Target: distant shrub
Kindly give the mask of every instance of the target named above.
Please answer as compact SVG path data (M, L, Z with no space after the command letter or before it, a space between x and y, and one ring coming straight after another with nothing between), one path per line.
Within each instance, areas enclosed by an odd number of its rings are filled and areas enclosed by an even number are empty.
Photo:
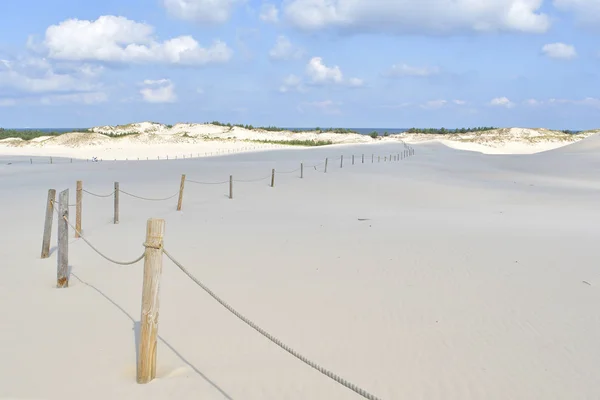
M370 133L369 136L374 139L376 139L380 136L379 135L377 131L374 131Z

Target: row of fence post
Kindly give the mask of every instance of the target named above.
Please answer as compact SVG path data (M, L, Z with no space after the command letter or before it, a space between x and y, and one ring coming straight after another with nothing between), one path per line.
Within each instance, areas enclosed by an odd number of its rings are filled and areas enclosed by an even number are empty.
M83 183L80 179L76 183L76 228L75 237L79 238L82 227ZM119 224L120 187L119 182L114 182L113 201L114 205L113 224ZM183 198L185 186L186 174L182 174L181 177L176 211L181 211L183 204ZM229 181L229 199L233 199L233 176L230 174ZM272 169L271 173L270 186L275 187L275 178L276 170ZM304 179L304 163L300 163L300 178ZM401 153L394 157L394 160L398 160L403 159L400 154L408 154L409 150L405 150L405 152ZM326 158L324 164L324 173L327 173L328 163L328 158ZM343 168L343 162L344 158L342 154L340 158L340 168ZM390 155L389 160L386 155L383 161L392 161L392 156ZM362 162L364 163L364 153L361 157ZM381 159L379 155L377 161L380 163ZM372 164L374 161L374 156L372 153ZM354 156L352 156L353 164L354 162Z
M165 223L164 219L149 219L147 223L144 256L144 265L141 307L141 327L136 377L137 383L148 383L156 377L156 370L157 348L160 274L162 270L163 242ZM69 188L59 193L57 232L58 243L57 248L57 288L68 288L70 276L68 254L69 222ZM41 258L49 258L52 225L56 204L56 189L49 189L47 198ZM76 188L76 212L75 237L81 237L82 225L83 181L77 181ZM119 182L114 183L114 224L119 224ZM186 177L185 173L181 177L177 210L181 210ZM229 199L233 198L233 175L229 176ZM275 185L275 169L271 170L271 188ZM302 179L304 164L300 164L300 175ZM343 168L343 155L339 166ZM327 169L328 158L325 162L325 173ZM361 161L364 163L364 154ZM374 162L374 154L371 161Z

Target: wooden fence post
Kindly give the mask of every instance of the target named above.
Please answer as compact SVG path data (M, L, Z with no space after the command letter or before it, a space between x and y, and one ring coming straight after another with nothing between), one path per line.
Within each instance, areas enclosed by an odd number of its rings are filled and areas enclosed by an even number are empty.
M44 259L49 257L49 253L51 234L52 225L56 192L56 189L49 189L48 192L46 207L46 213L45 218L43 238L41 254L41 258Z
M232 175L230 175L229 186L229 199L233 199L233 179Z
M30 164L32 164L32 158L30 158Z
M115 182L114 185L114 224L118 224L119 222L119 182Z
M378 156L378 164L380 161L380 156Z
M82 195L83 191L82 186L82 181L78 180L76 186L76 226L75 237L78 238L80 237L80 233L82 229Z
M364 165L364 154L362 154L362 162Z
M343 156L342 154L340 164L340 168L343 168Z
M275 169L272 169L271 182L271 187L274 187L275 177Z
M327 173L328 159L329 158L326 158L325 163L324 173Z
M141 312L140 327L140 336L137 371L137 383L142 384L148 383L156 377L157 340L158 334L159 296L160 277L162 270L162 252L164 229L165 224L163 219L148 219L147 225L145 249Z
M50 164L53 164L53 159L54 158L50 157Z
M372 163L374 163L374 154L372 154Z
M352 165L356 164L355 163L354 160L355 162L355 157L356 156L352 155Z
M182 174L180 183L179 198L178 197L177 211L180 211L182 207L183 194L184 190L185 181L186 175L184 174Z
M301 163L300 172L301 172L300 176L301 175L300 177L302 180L303 176L303 163Z
M69 190L67 189L60 193L59 198L59 216L57 224L58 226L58 231L57 270L57 288L67 288L69 281L68 258L68 224L65 218L68 219L69 213Z

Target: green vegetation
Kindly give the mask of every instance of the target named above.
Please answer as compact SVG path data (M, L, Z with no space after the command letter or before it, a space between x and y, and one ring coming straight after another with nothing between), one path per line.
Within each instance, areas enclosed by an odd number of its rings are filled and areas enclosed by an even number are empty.
M374 131L370 133L369 136L374 139L376 139L380 136L379 135L377 131Z
M304 146L309 147L320 146L324 146L333 144L333 142L329 140L247 140L247 142L261 143L266 144L279 144L283 145Z
M284 131L289 130L284 128L273 126L261 127L263 126L255 126L247 124L238 124L224 123L217 121L213 121L211 122L207 122L207 124L211 124L216 126L229 127L229 128L238 127L250 130L260 130L276 132ZM323 129L319 127L313 129L293 129L289 131L296 133L315 131L319 133L338 133L342 134L353 133L359 133L350 129L338 128L329 128Z
M28 141L32 139L44 136L57 136L65 132L50 132L35 130L20 130L8 129L0 128L0 140L10 138L19 138Z
M132 131L128 131L130 132L116 133L98 133L100 134L111 137L112 138L117 138L134 135L138 135L139 133L140 132Z
M499 128L493 127L477 127L469 128L451 129L447 129L443 128L411 128L406 131L406 133L411 133L434 134L454 134L475 132L484 131L488 131L493 130Z

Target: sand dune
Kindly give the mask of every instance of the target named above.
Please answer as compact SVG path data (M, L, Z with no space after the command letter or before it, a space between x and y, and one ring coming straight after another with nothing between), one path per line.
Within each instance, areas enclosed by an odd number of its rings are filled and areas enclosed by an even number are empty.
M453 148L490 154L531 154L558 148L582 139L597 131L591 131L576 135L544 129L505 128L488 131L446 135L415 134L398 134L374 139L367 135L322 131L302 132L278 131L206 124L177 124L173 126L148 122L127 125L94 127L90 132L73 132L54 137L45 136L28 141L12 138L0 140L0 154L16 156L49 156L73 158L88 158L95 157L108 160L125 160L185 157L200 157L260 150L279 149L309 141L339 145L390 143L402 141L410 143L420 143L437 141Z
M112 225L112 200L84 195L84 235L102 250L117 259L133 259L141 253L147 217L166 220L165 247L207 285L252 320L306 356L383 399L503 400L508 399L600 399L600 320L598 316L600 277L596 247L599 234L597 135L570 146L533 155L487 155L453 149L432 141L415 145L416 155L400 162L331 165L326 175L320 167L306 169L304 180L295 173L277 175L274 189L265 181L235 184L235 199L227 199L227 185L187 185L181 213L174 210L176 201L154 202L121 196L121 224ZM0 220L6 228L0 234L3 278L0 282L0 353L0 398L89 399L298 399L360 399L358 395L335 383L279 349L214 302L166 259L161 280L157 379L148 385L135 384L136 336L140 314L142 266L118 267L99 257L80 239L70 242L71 288L56 290L56 254L45 260L38 259L47 188L70 189L73 202L75 181L83 178L85 190L107 194L118 180L122 189L146 197L165 197L177 191L181 173L196 181L217 182L232 174L241 181L269 175L271 167L283 172L343 155L398 153L402 145L391 141L378 144L255 152L192 160L1 166Z

